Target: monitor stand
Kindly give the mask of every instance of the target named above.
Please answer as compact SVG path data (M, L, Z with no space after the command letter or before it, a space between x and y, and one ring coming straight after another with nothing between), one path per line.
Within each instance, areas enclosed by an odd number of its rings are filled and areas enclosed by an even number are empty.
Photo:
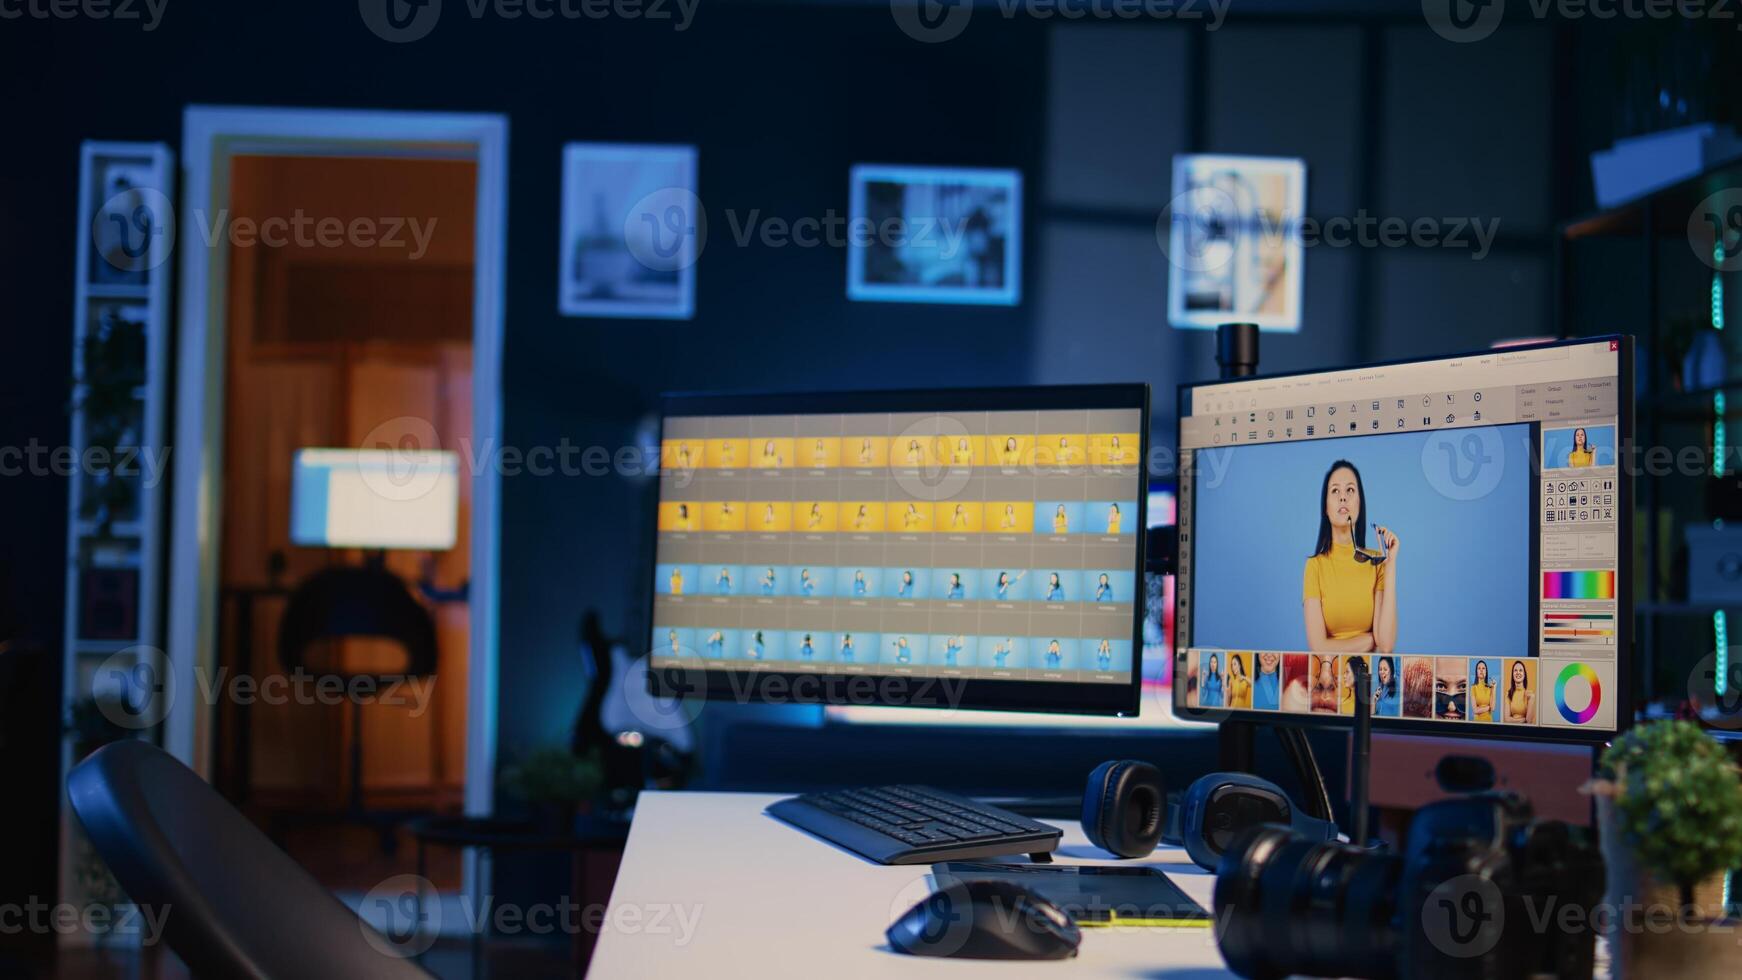
M1297 774L1303 793L1302 808L1308 815L1327 820L1335 820L1324 779L1304 730L1296 726L1272 723L1285 754ZM1255 375L1259 357L1259 328L1252 323L1229 323L1217 326L1217 361L1222 379L1227 380ZM1223 770L1252 773L1256 768L1256 739L1259 723L1228 720L1218 724L1218 763ZM1366 811L1365 761L1358 789L1361 813L1350 815L1365 835ZM1362 699L1357 695L1357 712L1359 717Z

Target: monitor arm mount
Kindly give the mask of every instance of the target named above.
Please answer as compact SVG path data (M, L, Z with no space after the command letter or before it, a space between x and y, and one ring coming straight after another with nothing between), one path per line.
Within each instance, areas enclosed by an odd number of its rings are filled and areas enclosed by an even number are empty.
M1309 815L1323 820L1334 820L1330 796L1304 728L1269 722L1301 784L1302 809ZM1259 351L1259 329L1254 323L1228 323L1217 327L1217 360L1223 380L1255 375ZM1218 753L1220 770L1253 773L1256 767L1256 733L1260 723L1240 720L1223 720L1218 725ZM1365 771L1366 717L1370 712L1370 686L1357 681L1359 690L1368 689L1369 699L1357 695L1357 765L1361 770L1356 780L1353 819L1355 823L1353 840L1365 839L1366 784ZM1150 570L1160 574L1174 574L1177 558L1177 527L1151 529L1147 540Z

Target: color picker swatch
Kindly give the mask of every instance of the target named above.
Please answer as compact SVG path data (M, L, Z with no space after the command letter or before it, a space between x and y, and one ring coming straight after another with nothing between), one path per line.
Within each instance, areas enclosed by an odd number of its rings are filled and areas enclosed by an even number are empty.
M1546 600L1562 599L1575 600L1610 600L1615 598L1615 573L1611 570L1582 570L1578 571L1544 571L1542 577L1543 582L1542 597Z

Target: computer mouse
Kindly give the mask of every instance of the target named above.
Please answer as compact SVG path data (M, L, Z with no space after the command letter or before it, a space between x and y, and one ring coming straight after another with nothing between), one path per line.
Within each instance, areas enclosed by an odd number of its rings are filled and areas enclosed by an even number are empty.
M1081 939L1080 929L1070 916L1046 898L1025 887L1005 880L940 879L936 890L897 919L886 931L886 937L893 950L912 955L984 959L1061 959L1075 955Z

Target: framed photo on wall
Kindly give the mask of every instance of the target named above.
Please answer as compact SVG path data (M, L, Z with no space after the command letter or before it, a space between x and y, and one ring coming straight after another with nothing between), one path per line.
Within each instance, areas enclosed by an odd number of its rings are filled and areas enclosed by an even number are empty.
M705 243L706 217L697 195L697 150L692 146L571 143L564 146L558 312L570 316L690 319L695 309L695 264Z
M1020 301L1021 257L1021 174L1015 170L879 165L863 164L852 167L850 178L851 217L848 240L848 295L850 300L1015 305Z
M1294 332L1301 328L1303 246L1300 231L1305 207L1306 167L1300 159L1218 155L1177 155L1173 158L1172 197L1167 213L1166 249L1169 262L1169 321L1175 328L1208 329L1229 321L1253 322L1263 330Z

